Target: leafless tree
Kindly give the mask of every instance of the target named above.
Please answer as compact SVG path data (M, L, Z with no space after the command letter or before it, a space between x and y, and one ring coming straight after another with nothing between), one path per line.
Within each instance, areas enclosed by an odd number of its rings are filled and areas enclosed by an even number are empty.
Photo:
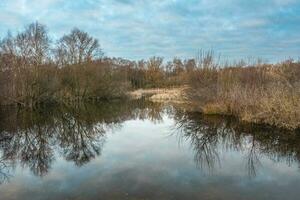
M49 54L50 44L50 39L47 33L47 31L46 26L41 24L37 22L36 22L27 26L23 32L19 33L16 37L15 41L17 53L18 56L20 56L31 64L35 65L39 65L43 64L46 60Z
M103 54L99 44L98 40L92 37L86 32L82 31L77 28L74 28L71 32L70 34L66 35L63 36L58 42L55 52L57 59L58 63L62 65L69 64L79 64L93 60L93 59L101 57Z

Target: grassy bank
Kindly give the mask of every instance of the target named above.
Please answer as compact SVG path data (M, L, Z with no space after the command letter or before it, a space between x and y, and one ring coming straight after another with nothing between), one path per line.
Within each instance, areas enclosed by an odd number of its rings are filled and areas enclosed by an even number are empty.
M289 60L278 64L258 64L251 66L243 67L239 66L220 68L216 65L210 64L202 68L196 69L189 77L189 81L190 89L188 94L190 100L197 103L201 109L205 114L224 114L237 116L240 120L257 123L264 123L290 129L300 128L300 63Z
M288 129L295 129L300 128L300 61L287 60L283 62L275 64L268 64L257 62L248 66L245 62L229 65L222 65L215 62L211 53L204 53L201 58L196 62L192 68L182 68L179 74L181 86L176 85L172 88L140 89L130 93L133 98L147 96L151 101L170 102L176 103L179 102L188 104L194 109L210 115L231 115L236 117L245 122L270 125Z

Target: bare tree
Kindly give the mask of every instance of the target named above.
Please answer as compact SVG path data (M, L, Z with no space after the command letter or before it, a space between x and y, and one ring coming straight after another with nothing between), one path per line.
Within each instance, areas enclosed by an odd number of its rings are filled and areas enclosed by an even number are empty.
M98 40L92 37L86 32L82 31L77 28L74 28L69 35L64 35L58 42L56 50L55 48L55 53L58 60L57 60L59 64L63 65L68 64L79 64L83 62L87 62L93 60L93 59L101 57L103 54L99 44Z
M46 26L41 24L37 22L30 24L25 28L25 30L17 35L15 40L17 51L17 55L20 56L27 61L29 61L29 64L38 65L44 64L49 54L50 44L50 40L48 36Z
M48 63L50 44L50 40L48 36L46 26L36 22L26 26L24 30L13 37L10 33L0 42L1 71L3 76L7 77L5 83L6 85L0 96L11 102L19 103L25 99L27 101L34 102L34 99L39 99L39 97L42 92L41 87L42 79L43 74L41 68Z

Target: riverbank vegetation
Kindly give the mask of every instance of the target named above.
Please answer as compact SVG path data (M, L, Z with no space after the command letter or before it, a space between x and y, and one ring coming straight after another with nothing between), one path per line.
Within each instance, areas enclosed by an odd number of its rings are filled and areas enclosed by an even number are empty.
M127 59L106 57L101 48L98 40L81 30L75 28L56 41L50 38L46 27L37 22L29 25L21 32L14 35L9 33L0 41L0 105L6 105L15 104L26 107L33 108L45 103L59 103L70 104L81 101L109 100L119 98L125 98L129 91L138 89L167 88L179 87L184 88L185 100L196 105L196 109L208 114L218 114L233 115L244 121L269 124L290 129L300 127L300 62L289 59L283 62L275 64L267 64L260 62L246 62L242 61L231 64L225 63L211 52L200 52L196 58L184 60L177 58L167 62L160 57L153 57L147 60L132 61Z
M199 103L204 113L211 114L219 114L234 115L244 121L259 123L265 123L292 129L300 127L300 62L296 62L292 60L288 60L277 64L269 64L257 63L252 65L246 66L242 63L232 66L228 66L222 67L212 61L210 54L203 58L209 61L202 67L197 69L189 76L190 90L189 94L191 99Z

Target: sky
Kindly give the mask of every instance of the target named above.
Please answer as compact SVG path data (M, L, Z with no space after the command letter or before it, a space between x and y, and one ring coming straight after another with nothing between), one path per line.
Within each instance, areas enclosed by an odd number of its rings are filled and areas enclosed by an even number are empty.
M233 60L252 58L260 58L266 61L275 62L289 58L300 59L300 0L165 0L0 0L0 38L4 37L9 29L14 34L23 30L25 25L37 21L47 26L50 36L55 40L70 31L74 27L81 29L98 39L106 56L121 57L134 60L141 59L146 59L152 56L161 56L168 60L175 57L184 58L194 58L199 50L212 50L226 59Z

